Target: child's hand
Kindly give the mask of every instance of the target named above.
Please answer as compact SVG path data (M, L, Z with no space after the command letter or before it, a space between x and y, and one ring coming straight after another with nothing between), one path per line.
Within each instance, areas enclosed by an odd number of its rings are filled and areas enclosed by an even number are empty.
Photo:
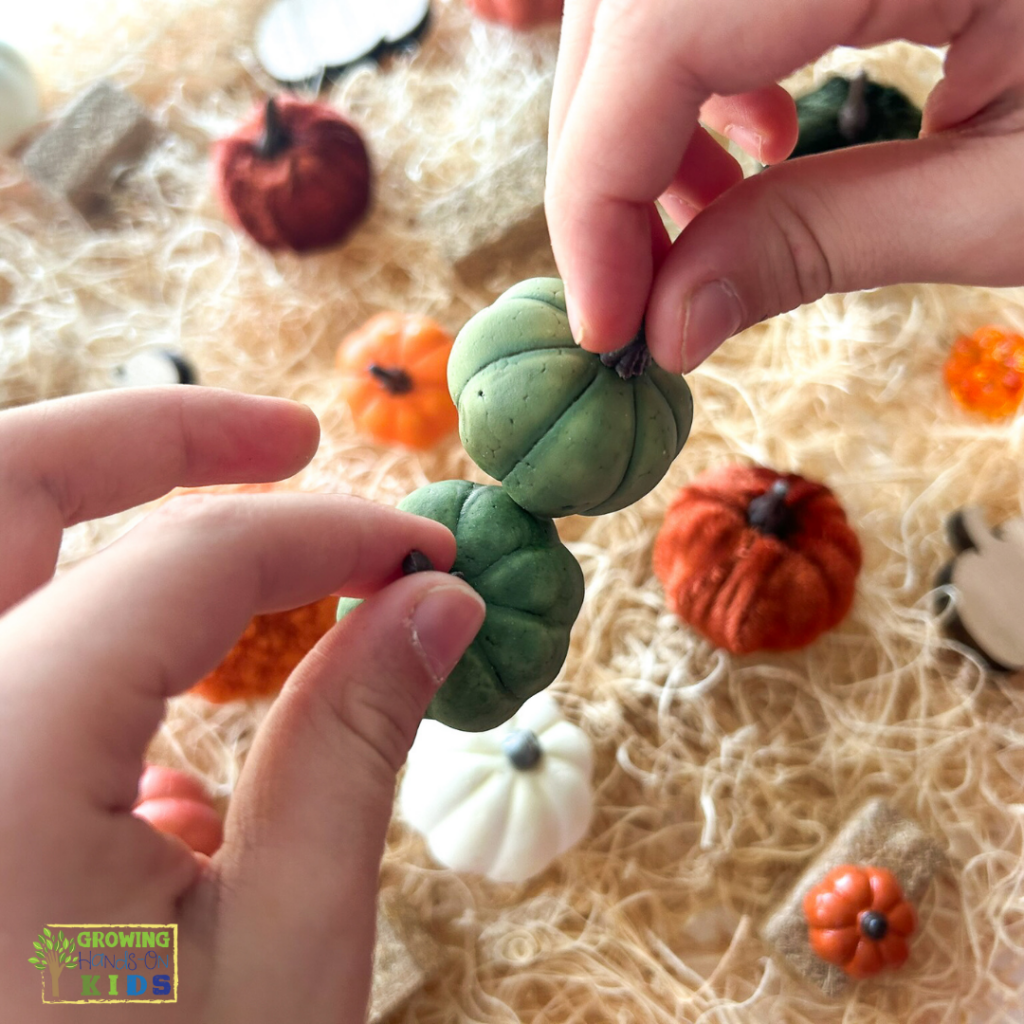
M914 280L1003 286L1024 284L1024 3L1019 0L645 0L567 0L552 115L547 211L551 234L578 340L594 352L615 349L635 335L646 305L648 337L655 358L671 371L691 370L731 334L767 317L830 293ZM944 81L929 98L922 140L835 152L783 165L742 182L738 166L697 125L698 116L767 164L785 159L796 140L793 102L774 82L838 44L865 46L896 38L934 45L951 43ZM657 272L653 267L668 246L650 206L659 196L678 223L688 225Z
M0 610L0 668L3 691L0 706L0 952L5 1020L50 1020L40 1003L39 975L27 963L35 936L49 922L180 922L180 1002L157 1015L190 1022L362 1022L369 988L378 874L396 777L429 699L483 621L483 601L467 586L439 572L400 578L400 561L415 547L444 569L454 561L454 538L440 525L352 498L323 495L197 496L171 501L103 553L49 582L64 526L156 498L175 486L279 479L300 469L316 448L319 428L311 412L294 404L196 388L168 388L73 398L0 414ZM183 691L218 663L254 614L295 607L337 591L370 598L325 637L288 683L260 731L231 804L224 847L208 862L131 814L146 747L163 716L165 699ZM78 1007L83 1020L107 1019L105 1007Z

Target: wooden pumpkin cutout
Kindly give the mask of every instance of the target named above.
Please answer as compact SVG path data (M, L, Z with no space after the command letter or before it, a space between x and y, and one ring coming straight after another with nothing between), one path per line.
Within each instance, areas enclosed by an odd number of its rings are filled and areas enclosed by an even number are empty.
M951 587L955 595L955 608L947 622L947 629L953 637L978 652L990 668L1003 672L1024 671L1024 516L1012 519L992 530L980 508L965 508L951 517L947 527L950 541L957 555L941 572L936 582L938 586ZM939 598L939 611L945 611L950 601L948 594Z
M232 135L216 143L212 156L216 187L227 216L266 249L306 252L340 244L364 218L370 203L371 170L366 147L358 131L330 106L286 97L270 98Z
M654 548L653 565L672 611L719 647L740 655L760 650L788 650L805 646L844 619L851 606L861 562L861 546L841 506L827 487L794 474L780 474L762 467L730 466L704 474L682 490L669 508Z
M453 342L453 337L439 325L426 317L385 311L372 318L342 341L335 361L341 374L341 394L351 409L357 428L383 443L401 444L416 449L428 449L457 428L458 415L447 389L447 365Z
M898 881L890 871L881 867L841 865L828 873L823 880L809 890L804 899L804 909L811 947L819 957L842 968L851 978L864 979L887 969L896 969L902 966L910 955L908 941L916 929L917 921L915 909L905 898Z

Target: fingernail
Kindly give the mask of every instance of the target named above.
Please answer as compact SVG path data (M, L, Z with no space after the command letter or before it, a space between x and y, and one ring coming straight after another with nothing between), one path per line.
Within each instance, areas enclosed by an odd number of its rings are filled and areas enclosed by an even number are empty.
M436 682L440 685L456 665L479 630L484 618L486 607L481 597L468 586L450 585L440 586L428 592L414 609L411 618L413 641L418 648Z
M765 138L759 133L742 125L727 125L722 133L746 152L755 157L759 162L763 163L762 155Z
M577 310L575 302L572 300L568 291L565 291L565 297L566 307L572 336L577 345L582 345L583 338L587 332L586 325Z
M737 295L733 287L726 280L707 282L692 293L684 309L681 357L683 373L689 372L697 367L726 340L738 331L742 323L742 313Z

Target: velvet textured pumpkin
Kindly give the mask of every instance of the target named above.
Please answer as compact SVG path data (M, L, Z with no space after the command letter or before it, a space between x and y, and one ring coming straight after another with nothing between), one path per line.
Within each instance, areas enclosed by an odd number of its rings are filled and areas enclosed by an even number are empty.
M563 0L467 0L467 6L477 15L487 20L503 24L514 29L528 29L544 24L557 22L561 20L563 9Z
M810 945L818 957L839 967L852 978L861 979L872 976L887 968L894 969L901 967L910 955L908 941L916 929L917 919L914 907L906 900L895 876L885 868L844 865L829 872L821 882L810 889L804 900L804 912L807 922Z
M469 321L457 337L448 366L449 389L458 408L460 433L465 448L480 468L498 480L518 504L537 515L555 517L573 514L600 515L624 508L646 495L662 478L687 439L692 419L692 399L685 381L652 363L642 335L620 352L599 356L581 349L572 338L560 279L536 279L519 283Z
M669 508L654 548L653 565L672 611L716 645L738 655L760 650L789 650L807 645L844 618L851 607L861 563L861 546L841 506L826 486L795 475L782 475L762 467L730 466L704 474L682 490Z
M159 831L177 836L196 852L212 856L220 846L223 838L223 829L220 817L214 807L211 799L200 782L191 776L173 769L148 764L140 780L137 797L132 812L135 816L147 821Z
M421 449L428 448L456 429L459 416L447 390L446 375L453 339L440 325L425 317L385 311L373 317L358 330L346 337L338 348L336 363L341 373L341 394L351 409L357 428L380 441Z
M231 136L218 142L214 148L213 163L217 190L227 215L261 245L270 250L288 249L303 252L334 246L344 240L366 214L370 199L371 169L365 144L356 129L332 108L324 104L283 97L271 99Z
M454 480L428 484L399 503L399 509L443 523L454 535L458 550L453 568L481 595L487 606L485 620L476 638L431 702L426 716L461 731L480 732L500 726L517 712L524 701L550 684L561 668L568 650L570 631L582 605L584 587L581 567L561 542L552 522L526 513L499 487ZM345 598L338 605L339 619L361 602Z

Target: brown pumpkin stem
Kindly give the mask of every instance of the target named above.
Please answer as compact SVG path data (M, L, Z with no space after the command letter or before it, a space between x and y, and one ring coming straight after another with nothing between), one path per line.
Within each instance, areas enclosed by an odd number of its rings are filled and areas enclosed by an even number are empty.
M637 377L644 373L651 363L651 357L647 343L644 326L642 324L640 330L634 339L627 345L617 350L602 354L600 358L603 365L614 370L622 379L627 380Z
M266 160L272 160L291 145L291 137L284 125L279 109L273 96L266 101L264 120L264 130L256 146L256 155Z
M414 386L411 378L408 373L399 368L391 368L383 367L377 364L369 364L368 371L371 375L389 394L394 395L406 394L412 391Z
M747 518L748 524L766 534L783 539L793 530L795 523L793 510L786 504L791 488L788 481L779 479L775 481L769 490L749 503Z
M863 139L870 119L870 110L867 100L868 77L862 70L850 83L847 99L838 112L837 121L840 134L848 143L855 143Z

